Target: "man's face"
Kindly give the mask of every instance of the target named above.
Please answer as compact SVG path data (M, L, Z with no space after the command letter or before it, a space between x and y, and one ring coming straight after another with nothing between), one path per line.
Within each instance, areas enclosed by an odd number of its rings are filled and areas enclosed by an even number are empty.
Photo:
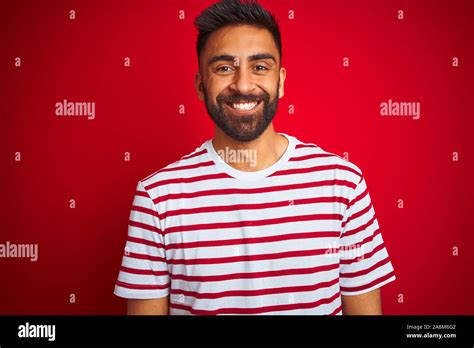
M280 67L279 53L272 36L268 30L246 25L226 26L211 34L200 56L200 73L196 75L196 87L200 99L205 101L206 109L217 126L230 137L238 141L246 142L258 138L265 130L271 122L277 110L278 104L278 99L284 95L283 86L286 74L285 69Z

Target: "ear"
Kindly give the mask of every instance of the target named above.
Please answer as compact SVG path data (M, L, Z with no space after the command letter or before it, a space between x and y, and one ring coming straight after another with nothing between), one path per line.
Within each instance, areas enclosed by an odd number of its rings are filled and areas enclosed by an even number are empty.
M203 101L204 99L204 95L203 88L204 88L201 75L199 74L201 73L196 73L195 78L195 88L198 95L199 100Z
M282 98L284 95L284 85L286 77L286 69L282 67L281 69L280 67L280 83L278 87L279 89L279 98Z

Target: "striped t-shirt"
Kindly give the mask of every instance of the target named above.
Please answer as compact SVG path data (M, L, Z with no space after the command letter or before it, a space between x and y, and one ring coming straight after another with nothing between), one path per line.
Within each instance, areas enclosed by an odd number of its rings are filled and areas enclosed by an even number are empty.
M119 297L145 299L159 298L170 295L170 315L258 314L288 314L342 315L341 295L356 295L371 291L396 279L381 233L362 172L356 165L311 143L304 143L292 136L280 132L289 140L289 145L277 162L263 170L251 172L240 171L227 164L214 149L211 139L205 142L193 152L138 182L131 210L126 245L114 292Z

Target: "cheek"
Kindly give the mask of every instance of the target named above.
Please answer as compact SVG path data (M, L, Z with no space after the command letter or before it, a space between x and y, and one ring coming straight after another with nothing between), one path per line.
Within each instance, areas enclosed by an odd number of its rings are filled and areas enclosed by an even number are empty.
M214 101L215 101L217 96L225 91L225 90L230 83L225 78L219 77L221 78L209 78L206 85L207 85L207 91L210 99Z
M279 87L277 83L272 82L271 84L268 84L264 86L262 86L262 88L269 96L270 100L274 99L276 96L279 89Z
M279 88L279 81L278 76L274 75L270 76L264 76L257 78L256 82L258 86L272 97L276 95L277 91Z

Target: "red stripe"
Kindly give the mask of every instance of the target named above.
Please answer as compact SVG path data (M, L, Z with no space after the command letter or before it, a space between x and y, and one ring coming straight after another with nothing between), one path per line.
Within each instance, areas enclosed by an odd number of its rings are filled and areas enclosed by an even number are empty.
M311 154L297 157L293 157L288 160L290 161L301 161L309 159L317 158L336 157L335 155L322 153L320 154Z
M273 312L282 311L314 308L324 304L328 304L339 298L340 294L339 292L334 295L328 298L324 298L313 302L305 303L300 303L268 306L251 308L222 308L214 310L205 310L193 309L192 307L180 304L174 303L169 304L171 307L177 309L185 310L195 315L207 315L230 314L260 314L268 312Z
M341 273L340 276L342 278L353 278L362 276L367 274L381 267L386 264L390 261L389 257L387 256L386 258L365 269L354 272Z
M168 288L170 284L157 285L141 284L134 284L122 282L118 280L117 279L116 284L116 285L124 288L142 290L151 290L164 289Z
M202 247L227 246L234 245L241 245L263 243L291 240L304 239L316 238L339 237L340 233L339 231L320 231L316 232L305 232L270 236L249 238L240 238L220 240L201 241L181 243L172 243L164 246L166 250L173 249L184 249Z
M287 216L279 218L275 218L260 220L251 220L227 222L210 223L190 225L180 225L169 227L163 232L165 235L170 233L201 230L236 228L256 226L262 226L285 223L318 220L341 220L343 215L335 214L312 214L314 215L309 215Z
M329 314L330 315L336 315L340 312L342 311L342 305L339 306L339 307L334 310L334 311Z
M149 190L159 186L162 186L170 184L187 183L192 183L210 180L220 179L227 178L232 178L231 176L225 173L219 173L215 174L210 174L198 176L183 178L174 178L157 181L145 187L148 191Z
M200 207L184 209L172 210L168 211L160 216L161 220L167 217L181 215L188 215L201 213L222 212L244 210L255 210L289 206L292 205L298 205L320 203L327 203L338 202L347 205L348 201L346 198L334 196L335 197L318 197L301 199L287 200L275 202L258 203L250 204L239 204L224 206L218 206Z
M165 262L166 264L166 259L162 257L158 256L154 256L146 254L134 253L131 252L123 254L127 257L138 259L142 259L147 260L158 262Z
M390 278L395 275L394 270L386 275L376 279L368 284L355 287L341 287L341 291L348 292L354 292L364 290L372 287Z
M267 254L245 255L235 256L216 258L208 258L186 259L171 259L167 260L168 264L183 264L187 265L204 264L212 264L229 263L247 261L245 262L252 261L278 259L296 257L311 256L325 254L332 254L339 253L339 248L329 248L327 249L317 249L307 250L293 251L274 253Z
M348 204L347 209L348 209L354 205L356 203L364 198L368 193L368 188L366 187L365 191L360 194L360 195L356 197Z
M157 233L161 233L162 231L158 228L154 226L131 220L129 220L129 226L135 227L147 230L153 232Z
M375 237L376 236L381 233L380 228L377 228L372 234L365 238L361 241L357 243L351 244L353 245L348 246L348 248L351 247L358 245L363 245L367 243L370 243Z
M207 151L207 149L205 149L192 153L188 155L183 156L181 159L183 160L187 159L186 160L191 158L199 156L206 153Z
M306 148L318 148L319 146L315 145L317 144L307 143L299 143L295 145L295 149Z
M370 203L367 207L356 213L351 215L347 220L342 222L341 227L344 228L346 224L350 222L350 221L355 219L363 215L368 212L369 212L372 207L372 203Z
M211 161L206 161L208 162L201 162L194 164L181 166L168 168L164 168L159 171L160 173L165 172L171 172L197 168L213 166L215 162Z
M384 243L381 243L370 252L367 253L357 257L355 257L351 259L340 259L340 263L343 264L348 264L372 257L375 253L379 251L385 247ZM372 235L365 239L360 243L354 244L350 246L346 247L349 249L357 247L361 247L366 244L371 242L376 235L380 233L380 229L377 229L377 230L374 235Z
M372 257L373 255L379 251L384 249L385 247L386 246L382 243L381 243L372 250L372 251L355 258L346 260L341 260L340 264L349 264L362 260L368 259Z
M143 186L143 182L147 180L159 172L159 171L160 170L156 171L153 173L149 175L140 181L140 182Z
M186 296L189 296L200 299L216 299L226 297L235 297L233 296L250 297L268 295L274 294L291 293L301 292L314 291L332 286L339 283L339 277L330 281L322 282L315 284L311 285L299 286L293 286L273 288L260 289L256 290L232 290L219 292L209 293L202 293L193 291L189 291L180 289L172 289L171 292L173 294L182 294Z
M240 238L220 240L215 240L180 243L171 243L166 245L157 242L130 236L126 240L134 243L152 246L159 248L164 248L165 250L180 249L184 249L201 247L225 246L264 243L288 240L307 239L318 238L339 237L340 233L339 231L319 231L315 232L305 232L279 235L262 237L246 238Z
M191 158L196 157L206 152L206 150L205 149L198 152L192 153L188 155L183 156L181 159L182 160L186 160ZM165 171L163 170L167 168L163 168L163 169L157 171L153 173L141 180L142 183L152 177L156 174L161 173L159 172Z
M370 220L366 223L354 229L346 231L343 234L342 232L342 237L347 237L355 234L359 232L363 231L371 225L376 221L376 218L375 213Z
M191 198L208 196L238 194L251 194L260 193L275 192L299 189L327 186L339 185L354 188L357 186L352 182L344 180L332 179L334 180L327 180L315 182L303 183L275 186L258 188L246 189L239 188L221 189L206 190L194 192L170 194L153 198L153 203L157 204L164 201L174 199Z
M276 172L270 175L270 177L274 176L295 174L308 173L317 172L327 170L340 169L348 171L353 173L361 177L361 174L355 170L347 166L336 164L332 164L330 165L319 165L306 168L297 168L282 170Z
M141 269L131 268L123 266L121 266L120 270L127 273L144 275L163 276L167 276L169 275L168 271L156 271L149 269Z
M152 246L157 248L161 248L162 249L166 247L161 243L156 242L144 239L131 236L127 236L127 241L139 244Z
M135 194L137 196L139 196L147 198L151 198L148 194L147 192L141 191L136 191Z
M340 268L338 263L333 264L308 268L287 269L279 270L266 271L256 272L236 273L215 275L203 276L190 276L183 274L172 274L171 277L174 280L180 280L192 282L210 282L231 280L240 279L248 279L261 278L294 275L312 274L331 270Z
M146 207L137 206L133 205L131 209L133 211L141 212L146 214L154 216L160 218L160 217L157 211L153 209L145 208Z

